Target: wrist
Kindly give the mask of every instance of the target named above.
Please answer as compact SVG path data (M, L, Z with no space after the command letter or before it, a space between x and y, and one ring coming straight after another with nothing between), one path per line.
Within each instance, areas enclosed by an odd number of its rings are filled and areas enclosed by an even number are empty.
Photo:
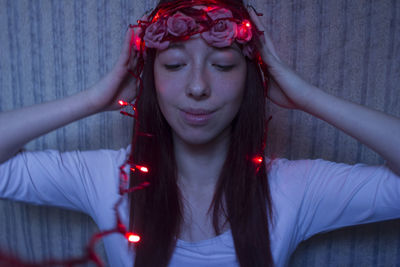
M97 94L98 95L97 89L93 86L80 93L79 94L79 98L82 103L87 109L87 111L91 114L89 115L94 114L100 112L105 111L106 104L100 103L102 102L98 100Z

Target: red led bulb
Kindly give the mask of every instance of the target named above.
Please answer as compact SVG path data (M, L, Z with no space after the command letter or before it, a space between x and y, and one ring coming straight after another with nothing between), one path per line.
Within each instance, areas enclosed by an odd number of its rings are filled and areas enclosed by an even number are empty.
M138 243L140 240L141 239L140 236L130 232L127 232L125 235L125 236L130 243Z
M120 100L118 101L119 105L124 106L130 105L128 103L122 100Z
M252 160L255 164L259 164L262 163L263 159L262 156L255 156Z
M131 167L132 172L133 171L137 171L135 170L137 169L144 173L148 173L149 171L147 167L138 165L134 165L134 167Z

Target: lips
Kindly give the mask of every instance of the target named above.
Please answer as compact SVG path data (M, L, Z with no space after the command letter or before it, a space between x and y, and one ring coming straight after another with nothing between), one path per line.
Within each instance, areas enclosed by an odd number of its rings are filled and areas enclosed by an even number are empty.
M202 109L184 108L185 109L180 109L180 113L185 123L195 126L201 126L207 124L212 117L215 111L206 109Z

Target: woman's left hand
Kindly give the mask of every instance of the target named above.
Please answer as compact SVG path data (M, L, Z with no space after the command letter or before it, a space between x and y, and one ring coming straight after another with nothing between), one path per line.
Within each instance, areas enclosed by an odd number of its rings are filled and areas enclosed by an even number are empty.
M299 109L315 116L323 120L346 133L372 149L378 153L387 161L387 165L400 177L400 119L389 115L331 95L305 81L301 78L291 69L281 61L270 38L265 31L265 27L253 9L249 8L251 18L259 30L264 31L264 36L258 46L261 56L267 67L273 81L269 93L269 98L275 103L283 107L294 109Z
M282 107L292 109L299 109L303 110L314 91L318 89L305 81L291 69L291 68L281 61L270 38L266 32L265 27L253 9L254 8L248 8L252 20L258 29L259 30L264 32L263 37L257 45L263 60L267 66L272 79L272 84L268 91L268 97L276 104Z

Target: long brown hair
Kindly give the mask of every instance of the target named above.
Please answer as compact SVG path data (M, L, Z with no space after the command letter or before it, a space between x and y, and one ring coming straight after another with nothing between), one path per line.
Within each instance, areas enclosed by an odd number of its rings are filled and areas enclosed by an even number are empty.
M229 150L218 180L212 203L213 225L216 234L220 235L220 218L225 217L230 224L238 260L241 266L272 266L273 262L270 245L269 232L271 213L271 200L265 164L257 164L252 160L256 156L263 156L265 144L266 129L265 94L262 75L257 62L246 59L247 71L244 96L242 104L237 115L232 122ZM135 142L135 148L132 152L131 158L134 162L148 166L151 171L144 176L138 172L131 172L130 187L135 186L145 181L150 182L150 186L131 195L130 204L130 230L140 234L142 238L140 243L135 246L135 266L167 266L170 260L176 244L183 218L182 198L177 183L177 170L174 153L171 128L163 116L158 105L155 89L153 69L156 51L149 48L143 71L143 90L137 106L139 117L136 126L139 133Z

